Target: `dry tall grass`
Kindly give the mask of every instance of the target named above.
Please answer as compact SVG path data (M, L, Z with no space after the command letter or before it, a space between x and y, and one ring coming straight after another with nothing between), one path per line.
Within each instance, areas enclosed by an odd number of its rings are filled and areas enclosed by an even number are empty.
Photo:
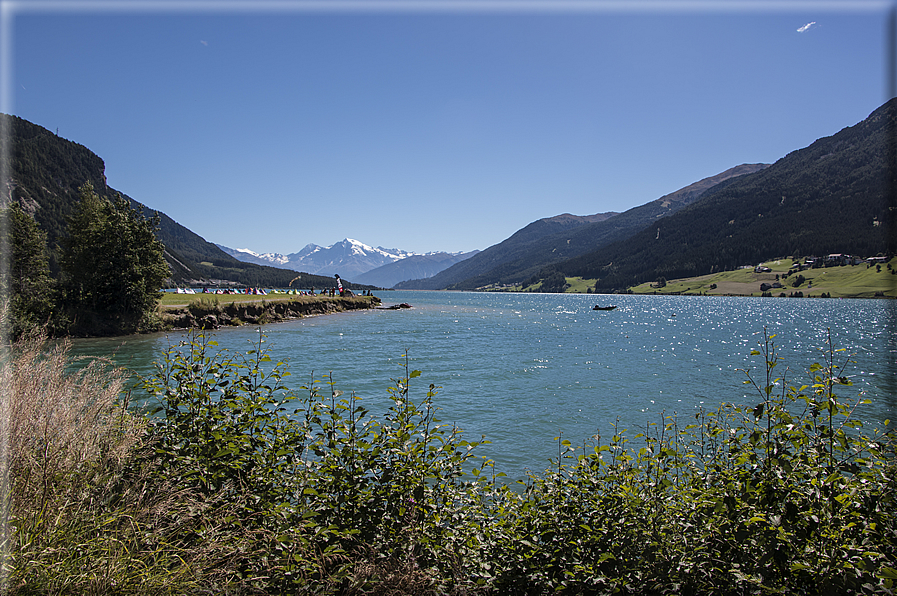
M42 336L29 336L0 352L0 419L5 425L5 458L2 462L3 529L0 594L177 594L226 589L235 593L246 593L264 565L247 565L247 559L262 560L258 545L266 540L266 532L246 532L239 527L240 502L217 495L201 497L197 492L165 477L157 468L146 417L130 413L121 398L126 382L125 373L98 359L77 368L71 359L68 342L51 344Z
M40 585L52 592L59 579L66 577L77 583L88 557L95 559L94 548L79 549L79 539L97 540L96 523L110 512L109 504L117 489L125 463L140 444L146 422L141 418L130 414L120 399L125 381L124 373L99 360L91 362L77 371L68 370L70 346L65 342L53 345L40 335L27 337L7 348L0 372L0 380L5 392L2 404L6 446L3 468L6 529L4 567L8 590L13 591L26 585L33 589ZM104 549L108 552L111 545L107 537Z
M74 497L87 485L94 483L122 463L139 443L145 423L142 418L130 415L120 399L124 384L124 374L100 360L93 360L79 371L67 372L69 345L65 342L50 347L41 337L32 337L17 343L13 348L9 365L3 367L1 380L10 390L10 399L7 403L8 438L7 469L11 476L11 513L18 516L28 511L53 511Z
M4 485L3 593L41 594L178 593L190 586L197 576L191 561L196 556L177 539L211 504L199 502L187 491L181 491L154 478L151 458L139 457L145 442L146 419L130 413L121 399L125 381L124 373L97 359L74 371L67 342L50 345L43 336L31 336L7 348L0 372L0 384L4 389L2 418L6 427L6 457L2 470Z

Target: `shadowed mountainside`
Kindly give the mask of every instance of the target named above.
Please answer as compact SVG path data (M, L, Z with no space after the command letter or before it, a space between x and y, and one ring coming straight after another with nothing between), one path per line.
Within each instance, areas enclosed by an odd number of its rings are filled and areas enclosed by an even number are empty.
M458 284L464 280L520 258L527 254L533 244L546 237L562 234L572 229L616 216L615 212L585 216L577 216L566 214L540 219L526 226L507 239L478 253L469 259L456 264L428 279L411 280L395 285L396 289L444 289Z
M620 214L601 214L584 218L576 218L567 214L534 222L501 243L487 249L467 262L453 266L430 280L407 282L396 287L411 289L448 289L471 290L491 284L513 284L546 277L544 270L555 264L611 243L628 237L661 218L672 214L696 201L710 189L728 179L755 172L768 166L764 164L743 164L699 181L660 198Z
M895 163L895 131L897 127L897 99L892 99L863 121L787 155L764 170L723 183L690 206L624 240L559 264L556 268L566 275L598 279L597 289L622 289L661 277L672 279L714 273L789 255L821 255L840 253L868 256L894 254L897 231L895 220L897 179Z

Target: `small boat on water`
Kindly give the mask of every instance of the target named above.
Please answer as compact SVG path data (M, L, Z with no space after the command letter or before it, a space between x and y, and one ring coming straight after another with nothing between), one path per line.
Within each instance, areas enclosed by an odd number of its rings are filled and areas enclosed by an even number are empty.
M604 306L595 305L592 310L604 311L608 311L616 309L616 305L608 306Z

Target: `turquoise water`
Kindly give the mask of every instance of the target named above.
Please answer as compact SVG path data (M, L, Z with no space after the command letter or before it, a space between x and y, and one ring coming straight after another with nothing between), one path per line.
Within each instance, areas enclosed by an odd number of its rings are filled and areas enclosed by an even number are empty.
M387 386L402 373L402 355L407 349L412 367L424 373L411 384L414 395L422 399L430 382L441 387L436 399L444 423L456 423L471 441L483 435L493 443L476 451L496 461L496 468L518 478L527 469L541 472L556 453L559 433L576 444L599 432L607 439L615 419L633 435L665 414L688 415L701 407L714 408L724 401L753 404L759 399L743 384L745 368L756 369L758 382L762 377L762 359L749 354L762 340L765 327L775 338L785 362L775 371L797 386L808 382L806 367L822 358L817 349L825 346L829 329L834 343L857 362L846 371L855 384L841 393L853 395L864 390L873 403L863 407L860 416L867 421L897 420L897 302L881 300L783 299L727 297L625 296L432 292L395 292L381 293L384 304L407 302L415 307L409 310L375 310L307 318L261 328L273 358L287 360L294 387L331 373L337 387L348 394L354 391L374 415L388 408ZM75 341L73 352L78 355L111 355L119 363L147 375L168 345L177 342L183 334ZM225 328L214 333L221 347L246 351L259 337L259 328ZM594 304L617 304L614 311L592 311Z

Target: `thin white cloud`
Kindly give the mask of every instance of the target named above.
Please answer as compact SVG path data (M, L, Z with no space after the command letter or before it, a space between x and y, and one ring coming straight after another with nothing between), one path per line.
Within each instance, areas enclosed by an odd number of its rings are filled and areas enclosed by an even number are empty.
M797 29L797 33L798 32L802 33L806 31L812 26L816 24L815 20L814 22L807 23L807 24Z
M208 46L208 42L204 40L201 40L200 43L205 46Z

